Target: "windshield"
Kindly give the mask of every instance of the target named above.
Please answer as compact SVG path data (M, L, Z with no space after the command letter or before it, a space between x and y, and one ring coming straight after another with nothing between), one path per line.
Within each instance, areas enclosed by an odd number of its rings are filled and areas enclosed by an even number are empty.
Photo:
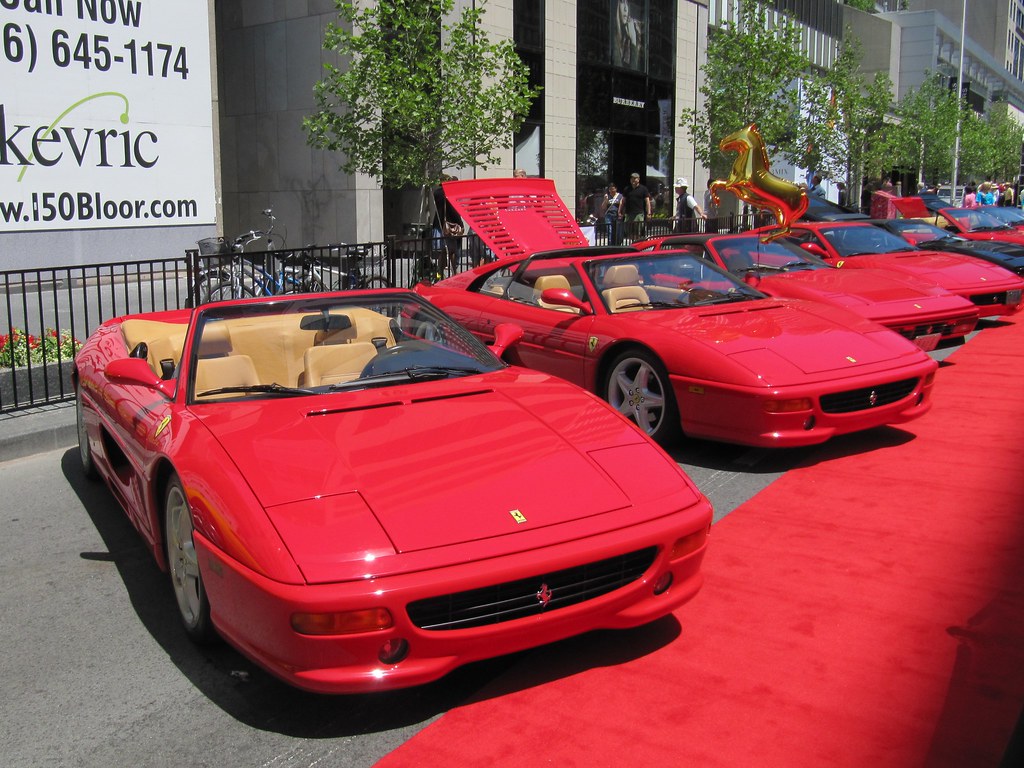
M1024 212L1017 208L1013 207L985 207L984 212L990 216L995 218L1004 223L1013 226L1019 226L1024 225Z
M732 273L741 276L753 268L761 272L780 272L799 271L831 268L821 260L788 241L776 240L765 243L757 236L730 237L709 239L708 244L719 256L723 265Z
M867 224L863 225L825 228L820 230L821 235L826 238L841 258L859 255L898 252L915 250L915 247L902 238L877 226Z
M950 239L963 240L938 227L923 221L908 219L895 219L887 222L886 226L912 239L913 242L924 242L936 240Z
M391 292L372 295L315 294L305 297L227 305L212 305L200 312L191 349L190 402L196 403L256 397L269 398L306 396L319 393L361 389L483 373L506 367L484 345L423 299L412 293Z
M962 209L948 208L943 210L943 214L957 222L967 230L971 232L988 231L1009 229L1009 227L985 209Z
M612 313L649 310L672 309L765 298L763 294L698 256L688 253L672 253L646 252L625 258L599 259L587 262L586 269L607 310Z

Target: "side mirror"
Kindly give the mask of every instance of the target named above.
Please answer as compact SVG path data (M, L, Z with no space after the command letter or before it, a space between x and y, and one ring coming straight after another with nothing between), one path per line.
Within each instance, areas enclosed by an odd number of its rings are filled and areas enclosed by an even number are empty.
M590 305L577 298L569 289L563 288L549 288L542 291L540 298L544 303L553 305L570 307L579 310L581 314L591 314Z
M806 242L800 244L800 248L817 257L824 260L830 260L831 258L824 248L815 243Z
M162 380L152 370L146 360L132 357L110 361L104 370L104 374L109 380L119 383L132 384L156 390L168 397L172 396L167 388L173 388L175 382Z
M744 283L755 288L760 284L761 280L760 273L755 269L749 269L744 273L743 278Z
M523 336L524 332L521 326L511 323L500 323L495 327L494 332L495 339L493 344L489 345L489 349L499 358L503 355L505 351L517 343Z

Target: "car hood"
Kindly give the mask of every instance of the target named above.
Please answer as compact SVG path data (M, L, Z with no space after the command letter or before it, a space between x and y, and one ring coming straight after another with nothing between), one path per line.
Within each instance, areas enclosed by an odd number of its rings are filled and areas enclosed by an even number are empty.
M878 320L899 315L913 316L917 314L940 312L959 312L970 310L973 305L965 299L928 282L890 270L874 269L845 270L841 269L820 269L765 276L757 287L772 295L816 300L845 307L865 317Z
M655 462L659 453L643 436L596 399L561 381L545 394L545 376L530 372L525 377L541 380L510 387L496 386L488 379L501 374L349 393L204 407L201 418L232 459L303 568L300 552L319 547L308 538L332 530L359 531L361 541L379 541L381 547L407 552L499 536L564 523L629 507L638 495L597 458L620 449L648 451ZM674 492L688 487L676 470ZM529 526L518 526L515 509L529 519ZM698 497L691 487L690 504ZM576 430L563 426L571 420Z
M896 334L845 310L814 302L774 300L759 300L697 308L630 313L629 317L639 324L650 324L647 329L635 328L638 337L652 326L673 333L662 337L665 344L681 333L754 372L764 386L779 386L806 381L806 376L836 372L850 372L856 368L888 363L896 359L924 355L915 346Z
M1018 282L1017 278L1003 268L985 261L955 253L923 250L915 252L861 255L846 260L845 266L857 265L891 269L925 279L952 291L983 289L1000 290L999 286L1004 286Z

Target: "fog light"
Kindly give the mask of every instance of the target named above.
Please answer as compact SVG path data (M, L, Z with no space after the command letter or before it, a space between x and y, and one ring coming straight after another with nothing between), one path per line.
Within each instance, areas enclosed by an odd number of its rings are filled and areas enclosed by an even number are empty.
M308 635L329 635L358 633L383 630L392 626L393 622L390 612L385 608L374 608L361 610L324 613L294 613L291 618L291 625L296 632Z
M658 579L654 586L653 594L658 595L662 594L669 589L673 581L673 574L670 572L666 572Z
M795 398L784 400L770 400L764 401L763 406L764 410L769 413L788 413L811 410L812 406L812 401L808 398Z
M408 655L409 649L409 644L405 639L399 638L393 638L385 642L381 647L378 656L379 660L385 664L396 664L404 659Z
M813 429L816 423L815 417L816 416L812 415L807 418L803 424L804 431L809 431Z

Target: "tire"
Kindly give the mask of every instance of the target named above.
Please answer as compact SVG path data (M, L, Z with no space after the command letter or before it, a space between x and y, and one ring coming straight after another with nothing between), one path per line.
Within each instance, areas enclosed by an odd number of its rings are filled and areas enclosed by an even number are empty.
M180 618L188 636L197 643L207 643L215 638L210 616L209 602L204 587L194 544L194 531L193 520L185 492L177 476L172 476L167 484L164 497L164 540L168 571Z
M315 293L324 292L327 290L324 284L319 278L314 277L309 279L303 284L302 291L306 293Z
M677 404L666 369L658 358L646 350L630 349L616 356L611 363L600 394L617 410L632 421L651 438L663 445L672 444L679 436L681 431Z
M211 288L208 301L211 302L233 300L239 298L248 298L256 295L250 287L244 284L239 284L238 289L239 296L234 296L235 290L231 283L225 282Z
M367 278L364 287L370 289L375 289L392 288L393 286L387 279L379 275L372 275Z
M84 415L84 401L80 384L76 389L76 417L79 453L84 476L91 480L99 480L99 475L94 460L88 438Z

